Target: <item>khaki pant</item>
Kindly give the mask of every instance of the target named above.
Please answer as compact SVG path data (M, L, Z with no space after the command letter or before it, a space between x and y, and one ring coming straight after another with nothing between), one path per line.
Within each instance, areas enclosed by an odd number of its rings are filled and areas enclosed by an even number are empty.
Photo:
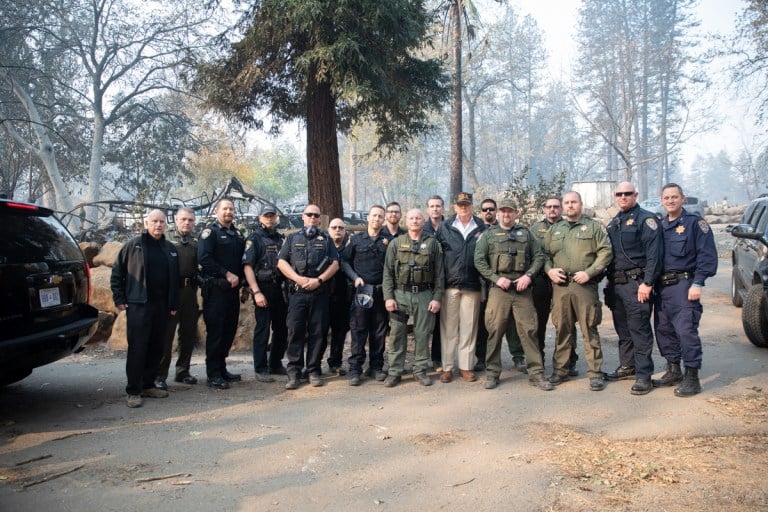
M543 375L544 370L536 336L538 325L530 287L521 293L514 291L506 291L494 286L490 291L485 314L485 321L488 332L488 345L486 359L486 369L487 375L498 377L502 371L501 360L501 341L505 334L510 340L510 333L516 332L521 342L527 361L529 378ZM514 323L510 321L514 311Z
M475 364L475 346L477 335L477 324L481 298L480 291L465 290L454 288L449 288L444 292L441 308L440 322L441 336L441 358L443 371L452 371L457 357L459 370L472 370Z
M556 344L554 358L555 369L553 373L564 375L568 373L568 366L571 354L571 345L576 343L576 324L578 323L584 342L584 352L588 367L588 374L589 378L602 377L602 364L603 358L599 334L597 327L602 321L602 304L599 300L596 282L580 285L572 281L566 286L553 285L553 305L551 315L552 321L556 329Z

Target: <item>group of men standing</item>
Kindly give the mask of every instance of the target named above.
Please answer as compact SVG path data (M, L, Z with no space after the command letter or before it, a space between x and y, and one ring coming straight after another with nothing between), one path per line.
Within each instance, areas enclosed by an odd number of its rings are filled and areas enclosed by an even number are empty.
M685 198L678 184L665 185L661 200L669 215L660 221L636 204L637 192L631 183L620 183L615 191L620 212L607 225L583 216L583 204L577 191L546 199L543 219L529 228L518 223L519 208L512 199L481 201L481 217L475 216L471 194L462 192L454 198L454 215L445 219L442 197L434 196L428 200L428 218L419 208L407 211L403 230L399 203L370 207L366 231L350 237L342 219L331 219L327 232L320 229L320 207L311 204L304 208L302 229L285 237L277 231L278 214L272 205L262 207L258 225L246 240L234 224L235 208L230 198L217 202L214 221L194 240L194 211L181 207L176 214L176 238L165 239L165 213L156 209L145 220L147 232L125 244L114 265L111 283L116 306L127 312L128 356L126 362L128 406L139 407L143 397L166 397L172 342L178 324L179 352L174 380L193 385L198 380L188 372L198 315L197 286L201 286L206 332L207 385L223 390L242 377L227 370L226 362L237 328L242 286L254 303L253 363L257 381L274 382L273 374L288 375L287 389L297 389L302 380L321 387L321 367L330 332L329 369L343 376L342 355L346 333L351 332L348 384L359 387L366 375L393 388L404 374L408 322L413 323L414 350L413 377L424 386L433 384L428 370L437 366L441 383L450 383L457 372L464 381L476 381L476 371L486 370L485 389L497 388L501 371L502 339L506 337L517 368L528 374L530 384L547 391L577 375L576 324L581 329L591 391L603 390L607 380L635 379L632 394L646 394L655 386L679 385L674 394L687 397L700 391L701 344L698 334L701 288L716 271L717 260L712 234L706 222L681 208ZM620 365L614 372L603 374L600 337L601 307L597 285L607 275L605 295L619 337ZM549 314L556 329L551 376L545 377L544 342ZM652 314L661 355L668 360L667 373L652 382L654 330L650 327ZM389 344L385 366L385 341L389 329Z

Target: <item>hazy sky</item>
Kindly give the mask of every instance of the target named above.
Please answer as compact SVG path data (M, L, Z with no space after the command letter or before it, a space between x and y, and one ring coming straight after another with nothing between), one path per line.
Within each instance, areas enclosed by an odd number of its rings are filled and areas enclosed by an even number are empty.
M712 132L693 136L681 149L683 169L688 171L697 154L716 153L724 148L734 159L744 143L748 146L757 132L751 123L755 113L749 111L750 98L735 98L735 92L728 87L728 74L722 71L725 66L722 61L712 64L709 75L714 84L711 94L700 105L708 102L714 104L720 122L719 128ZM510 0L510 4L522 15L529 13L535 18L545 34L550 61L549 69L553 78L567 78L570 73L570 63L575 60L574 38L578 21L578 10L581 0ZM740 0L700 0L696 13L701 25L699 29L700 35L711 33L729 34L733 32L737 14L743 10L744 2ZM692 105L691 116L696 116L698 105Z

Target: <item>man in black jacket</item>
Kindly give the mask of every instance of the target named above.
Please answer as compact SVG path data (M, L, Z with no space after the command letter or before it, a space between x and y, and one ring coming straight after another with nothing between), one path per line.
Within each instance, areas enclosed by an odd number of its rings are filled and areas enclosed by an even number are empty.
M475 345L481 298L481 277L474 265L474 257L476 242L486 227L485 223L473 214L471 193L462 192L457 195L454 204L456 215L445 220L437 229L437 238L443 248L445 277L445 291L443 296L440 319L442 372L439 380L444 383L452 381L454 364L458 362L459 371L462 379L471 382L477 380L473 370L475 363Z
M128 407L141 407L142 397L163 398L168 397L168 392L154 387L154 380L163 352L165 334L170 316L175 314L179 304L179 268L177 251L173 245L165 239L166 215L160 210L152 210L144 221L146 232L126 243L120 251L113 266L110 283L116 308L126 312L126 327L128 346L126 367L127 381L126 391Z

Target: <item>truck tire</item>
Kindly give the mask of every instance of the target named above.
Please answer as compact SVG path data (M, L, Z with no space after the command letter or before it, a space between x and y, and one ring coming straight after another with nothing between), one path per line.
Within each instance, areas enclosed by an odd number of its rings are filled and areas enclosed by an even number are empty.
M758 347L764 348L768 347L768 298L766 298L766 292L761 283L751 287L744 302L742 313L742 321L744 330L751 343Z
M732 303L735 307L740 308L743 306L743 298L742 294L743 288L740 283L740 279L736 268L734 267L732 271L731 284L731 295Z

